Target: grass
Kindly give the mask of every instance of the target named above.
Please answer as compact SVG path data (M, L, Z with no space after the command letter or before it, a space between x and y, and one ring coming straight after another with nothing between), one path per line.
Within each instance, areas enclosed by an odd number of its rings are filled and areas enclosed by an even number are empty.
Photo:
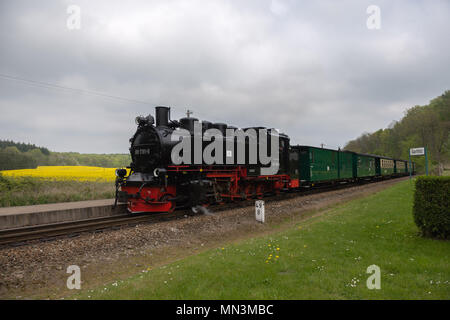
M62 180L55 180L25 176L21 177L17 176L12 177L0 174L0 207L4 207L53 203L64 202L88 200L113 198L115 191L114 183L102 181L84 181Z
M230 244L192 256L171 264L153 269L151 265L141 272L123 281L118 281L96 289L82 291L72 297L86 299L450 299L450 242L423 238L419 236L412 217L413 184L409 181L404 181L388 189L363 199L355 200L328 210L324 214L297 224L285 231L235 244ZM374 264L381 268L381 290L369 290L366 286L366 280L371 275L366 273L367 268Z

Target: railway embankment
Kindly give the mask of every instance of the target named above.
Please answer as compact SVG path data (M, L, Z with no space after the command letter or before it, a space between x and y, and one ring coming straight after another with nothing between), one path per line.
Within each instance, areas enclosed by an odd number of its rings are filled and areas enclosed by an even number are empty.
M58 223L104 217L118 215L126 213L125 205L119 205L114 208L114 199L106 199L102 200L95 200L60 203L25 206L8 207L0 208L0 230L26 227Z
M47 242L37 241L22 246L0 248L0 296L13 298L34 297L43 297L54 298L73 293L66 288L67 275L66 270L69 265L77 265L81 268L83 288L93 287L146 270L149 266L153 268L210 249L220 247L226 244L248 238L270 234L312 217L324 214L325 210L337 204L364 197L385 189L406 179L401 178L314 194L266 203L267 222L263 224L255 222L255 207L244 207L221 211L211 215L186 216L182 219L152 224L139 224L135 226L94 233L86 233Z
M412 216L414 184L404 181L389 188L362 198L335 205L327 209L317 211L309 219L297 220L293 219L288 223L279 224L269 233L231 242L167 264L156 266L149 261L146 269L127 278L121 278L93 289L86 289L68 298L88 299L303 299L448 299L450 291L449 249L450 243L442 240L426 238L421 236Z

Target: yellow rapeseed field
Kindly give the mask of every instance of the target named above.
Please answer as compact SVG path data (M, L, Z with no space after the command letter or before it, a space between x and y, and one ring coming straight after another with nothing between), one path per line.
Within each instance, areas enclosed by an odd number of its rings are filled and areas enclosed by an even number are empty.
M17 177L22 177L27 176L45 179L58 180L94 181L115 181L115 168L106 168L86 166L39 166L35 169L9 170L1 171L0 173L6 176Z

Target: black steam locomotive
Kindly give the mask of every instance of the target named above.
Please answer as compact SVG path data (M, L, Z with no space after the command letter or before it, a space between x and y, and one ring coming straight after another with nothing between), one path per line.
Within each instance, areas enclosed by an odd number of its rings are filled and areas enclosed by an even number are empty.
M130 150L132 161L129 176L126 169L118 169L116 183L117 188L116 197L117 202L126 202L130 212L170 212L178 205L194 206L251 197L260 197L269 192L278 192L293 186L288 174L289 156L289 137L270 128L261 135L262 127L239 129L223 123L200 122L195 118L188 115L178 121L170 119L170 108L158 106L156 110L156 120L150 115L146 117L136 117L137 131L130 140L131 145ZM253 141L257 155L261 153L262 139L267 139L265 144L268 154L273 153L272 144L274 137L278 143L278 154L276 170L264 175L271 165L256 161L252 155ZM178 164L173 162L173 149L184 139L188 139L192 151L185 162ZM202 156L208 147L212 143L220 143L222 147L211 151L214 158L213 163L202 158L198 160L194 151L198 150ZM248 132L242 141L235 136L226 135L231 132L242 130ZM172 138L182 129L191 136L183 136L178 139ZM207 138L208 129L214 129L221 134ZM183 149L180 156L186 159ZM218 155L218 150L222 150Z

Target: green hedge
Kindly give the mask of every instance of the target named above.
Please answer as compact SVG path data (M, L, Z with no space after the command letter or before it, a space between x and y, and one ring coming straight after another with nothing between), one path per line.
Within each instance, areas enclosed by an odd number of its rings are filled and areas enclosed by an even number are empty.
M450 239L450 177L431 177L417 177L414 198L413 214L415 222L424 236L447 239Z

